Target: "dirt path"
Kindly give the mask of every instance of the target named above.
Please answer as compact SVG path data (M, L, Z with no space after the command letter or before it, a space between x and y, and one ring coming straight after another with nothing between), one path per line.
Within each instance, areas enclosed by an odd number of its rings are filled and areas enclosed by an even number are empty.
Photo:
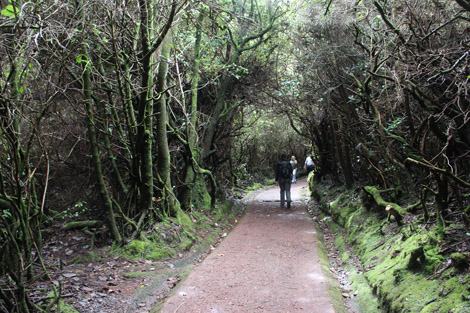
M184 282L176 289L174 294L165 303L161 312L205 312L296 312L323 313L334 312L327 290L326 283L317 252L317 236L312 222L306 211L302 190L306 187L306 181L302 180L292 186L293 205L291 209L281 209L279 203L279 187L273 188L262 192L248 203L247 214L232 232L224 240L200 265L195 268Z

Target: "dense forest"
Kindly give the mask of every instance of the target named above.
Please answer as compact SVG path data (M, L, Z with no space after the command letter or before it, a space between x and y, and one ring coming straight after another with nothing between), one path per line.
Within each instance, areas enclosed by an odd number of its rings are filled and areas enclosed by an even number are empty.
M465 252L466 264L470 263L470 110L469 101L470 1L406 0L282 0L193 1L189 0L77 0L51 1L0 0L0 180L0 311L13 312L51 311L55 296L36 303L28 297L28 288L33 281L47 280L47 267L41 256L44 231L66 216L77 216L104 227L104 240L119 247L149 234L155 225L169 218L185 219L193 210L210 211L233 190L273 179L273 166L283 151L301 159L310 154L316 158L316 180L329 176L350 189L361 185L400 225L416 215L436 231L436 245L444 242L452 247L448 252ZM409 199L407 206L381 200L386 192Z

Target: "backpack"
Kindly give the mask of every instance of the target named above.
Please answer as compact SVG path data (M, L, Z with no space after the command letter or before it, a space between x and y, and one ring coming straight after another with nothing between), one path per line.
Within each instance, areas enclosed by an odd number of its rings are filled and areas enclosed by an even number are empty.
M282 178L291 178L291 170L288 162L283 162L285 161L281 162L280 161L279 168L279 176Z

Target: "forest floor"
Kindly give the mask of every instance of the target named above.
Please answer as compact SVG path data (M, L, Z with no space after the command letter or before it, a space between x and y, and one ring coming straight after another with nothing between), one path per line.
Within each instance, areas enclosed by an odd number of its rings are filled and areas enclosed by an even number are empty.
M275 186L254 194L246 199L246 215L234 218L211 245L199 245L170 259L163 261L138 260L132 261L110 254L108 248L89 252L87 243L89 239L80 232L70 232L47 242L44 248L46 262L50 265L55 262L55 271L50 272L54 283L62 286L62 299L79 312L220 312L354 312L354 299L358 293L348 287L347 274L335 260L334 245L326 245L329 252L321 251L326 257L321 257L318 252L319 242L314 224L307 212L306 179L292 186L293 205L291 209L279 208L279 188ZM328 234L328 230L323 230L325 239L334 238L334 234ZM73 312L62 307L60 312ZM37 286L39 291L46 284ZM79 257L81 262L72 262ZM320 247L324 246L320 237Z

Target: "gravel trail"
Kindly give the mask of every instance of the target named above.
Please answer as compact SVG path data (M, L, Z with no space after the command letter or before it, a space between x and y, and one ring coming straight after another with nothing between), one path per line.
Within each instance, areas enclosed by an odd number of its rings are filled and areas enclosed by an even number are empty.
M184 282L179 285L172 296L168 298L162 308L162 313L189 312L216 313L237 312L256 312L285 313L290 312L327 313L334 312L327 290L327 284L321 269L321 263L317 253L318 247L316 230L306 210L305 190L307 186L305 179L291 186L293 204L291 209L281 209L279 202L279 190L277 186L261 192L249 200L246 214L236 227L204 261L194 269Z

